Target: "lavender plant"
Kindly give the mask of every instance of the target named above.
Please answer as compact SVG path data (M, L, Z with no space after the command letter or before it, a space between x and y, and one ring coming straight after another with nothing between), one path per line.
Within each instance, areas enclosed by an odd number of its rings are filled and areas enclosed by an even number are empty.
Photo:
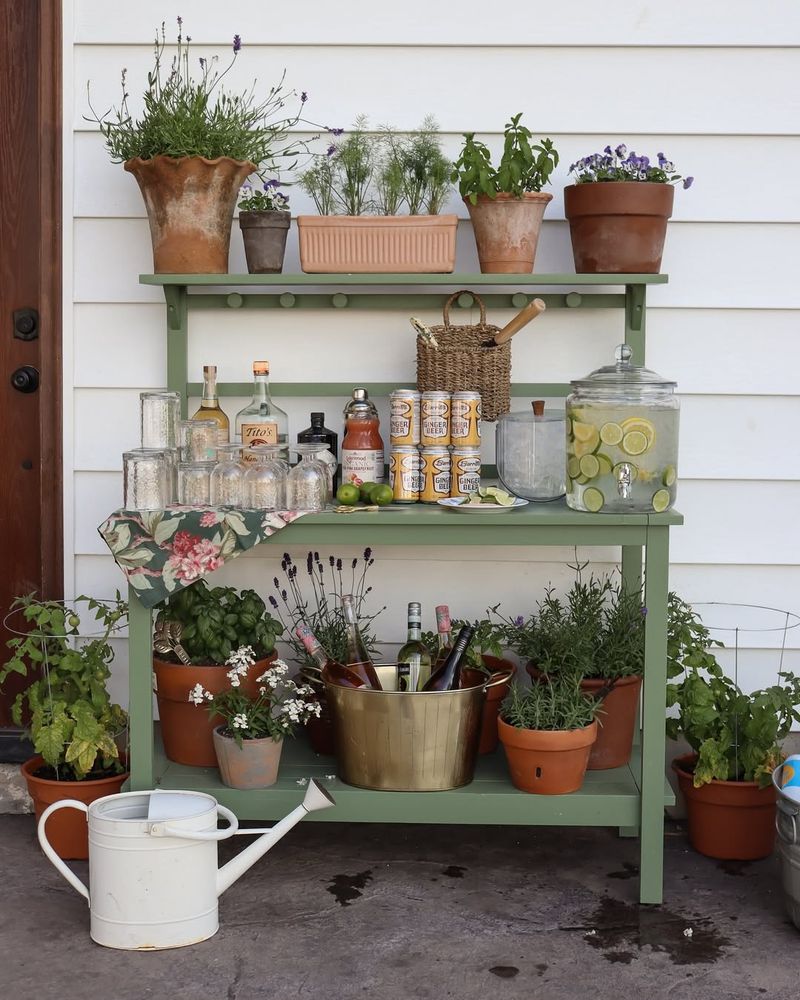
M599 703L581 692L577 678L562 677L555 679L548 679L542 683L534 684L524 691L516 684L512 686L501 708L501 718L508 724L516 728L539 731L569 731L584 728L592 723L601 711Z
M691 176L684 178L675 172L675 165L661 152L657 152L657 162L653 163L647 155L638 156L633 150L629 152L626 145L620 144L614 150L608 144L601 153L591 154L578 160L570 166L570 172L574 175L576 183L615 182L624 181L663 183L676 183L681 180L684 189L690 188L694 180Z
M263 183L262 189L255 188L247 181L240 190L240 200L237 207L242 211L259 212L274 211L289 212L289 196L278 190L282 186L277 179L272 179Z

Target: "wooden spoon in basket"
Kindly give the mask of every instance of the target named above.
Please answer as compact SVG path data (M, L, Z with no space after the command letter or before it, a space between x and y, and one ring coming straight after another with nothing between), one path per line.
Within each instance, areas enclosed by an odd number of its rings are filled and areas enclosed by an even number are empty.
M488 348L502 345L506 343L520 330L544 311L546 307L545 301L535 298L518 313L509 323L491 338L482 342L480 346Z

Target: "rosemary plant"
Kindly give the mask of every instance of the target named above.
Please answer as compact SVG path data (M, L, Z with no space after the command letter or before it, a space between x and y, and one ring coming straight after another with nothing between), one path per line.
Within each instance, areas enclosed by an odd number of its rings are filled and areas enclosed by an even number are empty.
M578 678L563 677L533 684L530 688L523 690L516 684L512 686L501 708L501 719L515 728L540 731L567 731L584 728L592 723L600 711L599 703L581 692Z

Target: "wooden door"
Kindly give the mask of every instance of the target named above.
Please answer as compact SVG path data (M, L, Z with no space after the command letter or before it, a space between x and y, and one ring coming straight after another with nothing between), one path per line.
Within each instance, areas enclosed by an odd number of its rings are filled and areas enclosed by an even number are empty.
M36 591L49 598L62 597L61 350L61 11L60 0L0 0L0 440L0 622L15 596ZM11 684L0 696L0 727L10 726ZM0 625L0 653L5 661L7 631Z

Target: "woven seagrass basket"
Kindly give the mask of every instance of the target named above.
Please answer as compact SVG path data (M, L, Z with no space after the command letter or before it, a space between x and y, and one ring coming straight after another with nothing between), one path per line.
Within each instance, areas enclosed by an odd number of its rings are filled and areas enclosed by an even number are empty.
M443 309L443 324L430 327L439 345L438 349L434 348L421 337L417 336L417 382L419 391L478 391L481 395L483 420L494 421L510 409L511 344L487 347L480 346L500 330L497 326L486 323L486 306L477 294L468 290L460 290L449 298ZM480 323L471 325L450 325L450 307L464 291L471 295L480 308Z

